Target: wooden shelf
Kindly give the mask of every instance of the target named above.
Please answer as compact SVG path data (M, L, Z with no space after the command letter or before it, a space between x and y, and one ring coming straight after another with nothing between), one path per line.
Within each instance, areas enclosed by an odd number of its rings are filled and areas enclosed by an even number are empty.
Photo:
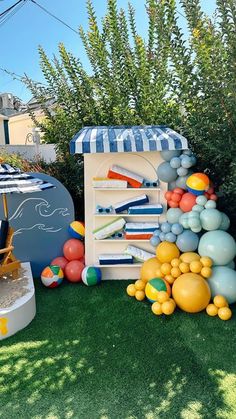
M120 243L125 242L127 243L130 242L149 243L150 241L150 239L104 239L98 240L94 239L94 242L97 243L101 243L101 242L105 243L112 242L112 243L116 242Z
M103 265L97 264L93 265L96 267L103 268L107 268L111 267L109 268L120 267L125 268L129 267L134 268L134 267L136 268L140 268L142 265L142 263L134 263L132 264L113 264Z
M95 213L94 216L97 217L125 217L123 218L130 217L159 217L164 213L160 214L134 214L118 213L119 214L113 213Z
M95 188L94 186L93 190L96 191L140 191L160 191L161 189L159 187L155 188L123 188Z

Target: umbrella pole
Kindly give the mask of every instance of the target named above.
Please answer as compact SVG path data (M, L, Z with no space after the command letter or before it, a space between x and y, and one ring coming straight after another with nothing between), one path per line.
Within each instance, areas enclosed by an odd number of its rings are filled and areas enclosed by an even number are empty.
M3 201L4 215L6 220L8 220L8 208L6 195L4 192L3 197Z

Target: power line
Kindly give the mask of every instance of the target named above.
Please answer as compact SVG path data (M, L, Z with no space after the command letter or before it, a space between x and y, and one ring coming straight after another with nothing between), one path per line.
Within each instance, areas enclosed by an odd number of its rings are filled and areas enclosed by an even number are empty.
M0 17L5 14L9 12L11 10L18 4L22 2L22 0L18 0L17 2L5 10L1 13L0 12Z
M28 0L21 0L16 4L15 4L14 8L11 8L11 10L4 14L0 18L0 27L2 26L12 17L25 5Z
M34 0L30 0L31 2L37 6L46 13L52 17L56 20L61 23L69 29L71 30L78 35L80 35L78 31L77 31L72 27L68 24L56 16L45 8L39 4Z

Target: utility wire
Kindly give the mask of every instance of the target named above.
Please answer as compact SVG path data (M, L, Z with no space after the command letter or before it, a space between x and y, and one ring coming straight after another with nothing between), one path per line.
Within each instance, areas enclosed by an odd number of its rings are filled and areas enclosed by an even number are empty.
M2 26L12 17L25 5L28 0L22 0L16 4L11 10L6 13L1 17L0 18L0 27Z
M9 12L11 10L18 4L22 2L22 0L18 0L18 1L7 9L5 10L1 13L0 12L0 17L5 14Z
M79 32L72 27L68 24L56 16L45 8L39 4L34 0L30 0L31 2L37 6L46 13L52 17L56 20L61 23L69 29L71 30L78 35L80 35Z

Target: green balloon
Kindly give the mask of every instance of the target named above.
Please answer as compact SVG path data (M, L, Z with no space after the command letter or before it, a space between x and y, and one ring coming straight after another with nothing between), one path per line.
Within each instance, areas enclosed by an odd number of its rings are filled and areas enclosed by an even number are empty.
M219 229L220 226L222 221L222 213L216 209L210 208L211 209L206 209L201 212L200 214L200 218L203 230L210 231Z

